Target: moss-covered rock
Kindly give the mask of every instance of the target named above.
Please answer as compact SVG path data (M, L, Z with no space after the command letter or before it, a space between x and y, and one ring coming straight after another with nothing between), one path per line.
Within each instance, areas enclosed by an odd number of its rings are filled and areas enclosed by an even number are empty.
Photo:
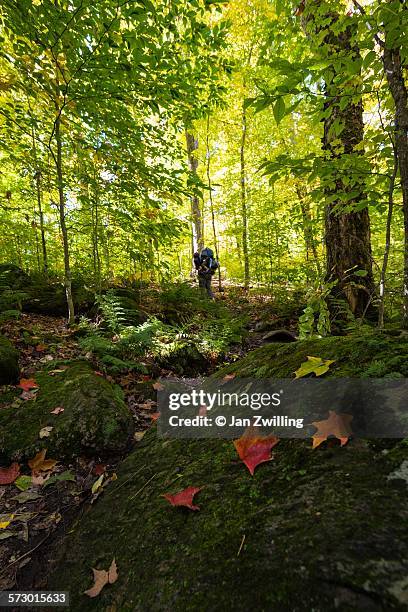
M0 337L0 385L5 384L10 384L15 383L18 379L20 370L19 368L18 361L19 353L13 346L9 340L1 336Z
M132 417L124 402L121 389L95 373L87 362L72 362L66 370L53 374L46 371L36 374L35 379L39 387L37 398L33 400L23 401L19 407L12 406L0 409L0 459L5 460L18 460L32 456L40 449L47 448L49 456L60 458L71 458L80 454L109 455L122 452L127 446L132 430ZM53 427L48 438L39 439L39 431L45 427ZM58 415L51 414L52 410L59 406L65 409Z
M5 263L0 265L0 287L2 288L6 287L10 289L16 290L25 287L31 283L30 279L26 272L16 265L12 263Z
M282 378L293 377L294 373L303 362L307 360L307 356L314 356L336 361L330 366L330 376L341 377L377 378L388 377L394 378L403 377L408 377L408 339L404 334L396 337L385 333L369 333L365 335L342 336L300 341L288 344L275 343L266 345L249 353L240 361L230 364L215 374L216 377L222 377L227 374L233 373L241 377L274 378Z
M63 316L67 314L67 306L65 290L64 286L62 282L57 283L53 282L48 283L39 281L25 289L26 295L22 303L22 307L23 311L33 313L46 315ZM77 313L83 313L88 311L93 303L94 299L94 293L88 289L80 281L73 281L72 285L72 289L75 309Z
M118 479L77 525L62 547L48 582L48 589L70 589L72 609L84 611L185 611L264 610L280 612L376 611L407 610L408 541L406 528L408 513L406 482L394 476L408 456L408 446L403 441L384 453L362 440L354 440L344 447L337 446L312 449L310 441L281 440L274 450L275 459L259 466L253 478L238 457L231 441L163 440L152 430L123 463L118 473ZM308 354L337 360L329 375L366 375L374 371L376 362L380 363L384 374L405 374L408 345L400 339L380 336L372 339L340 338L263 347L218 373L235 372L237 376L289 376ZM107 569L115 556L120 577L115 584L106 586L96 601L81 594L92 585L92 568ZM196 512L170 506L161 494L177 492L189 486L204 487L195 499L201 510Z
M122 465L117 482L85 517L65 543L63 552L48 584L49 589L70 589L73 609L82 611L225 610L317 611L342 610L404 610L407 594L404 587L408 565L406 482L386 478L396 467L384 454L377 454L360 441L341 448L312 450L309 442L284 440L277 446L274 460L259 467L253 478L237 458L232 442L213 441L162 441L152 431ZM105 589L96 602L81 594L92 584L91 567L106 569L115 556L119 570L119 582ZM196 512L171 507L160 495L167 492L176 492L188 486L204 486L194 501L202 508Z

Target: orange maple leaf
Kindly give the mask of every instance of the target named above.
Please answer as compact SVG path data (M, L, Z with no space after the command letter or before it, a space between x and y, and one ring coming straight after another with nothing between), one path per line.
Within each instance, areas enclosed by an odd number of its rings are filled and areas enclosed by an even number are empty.
M37 453L35 457L29 460L28 463L29 467L35 472L46 471L51 470L57 464L57 460L49 459L45 459L46 454L47 450L43 448L43 450Z
M255 469L260 463L272 460L271 450L280 440L275 436L262 436L256 435L256 427L250 426L239 439L233 441L236 449L240 458L247 467L253 476Z
M317 429L316 433L312 436L313 442L313 448L317 447L331 435L339 439L342 447L346 444L352 432L350 425L351 420L353 419L353 415L343 414L337 414L336 412L329 410L329 418L323 421L311 422Z
M22 378L17 386L21 388L25 391L29 391L29 390L34 388L38 388L38 386L35 380L33 379L26 379Z

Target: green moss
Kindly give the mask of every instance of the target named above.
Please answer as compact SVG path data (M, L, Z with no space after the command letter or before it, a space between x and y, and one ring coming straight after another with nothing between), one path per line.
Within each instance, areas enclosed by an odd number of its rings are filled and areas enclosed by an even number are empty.
M15 383L18 379L20 371L18 361L19 353L6 338L0 336L0 385L5 384L10 384Z
M69 458L83 453L103 455L122 452L126 448L132 428L132 418L123 400L123 394L119 387L114 386L102 377L95 374L91 366L86 362L72 362L66 370L53 376L46 371L37 374L35 378L39 388L36 400L23 401L19 408L11 407L0 410L0 457L7 459L18 459L30 457L40 449L46 447L49 455L53 454L59 458ZM44 439L39 440L39 430L47 426L53 427L50 436ZM58 406L62 406L65 410L57 416L49 413Z
M408 571L408 542L406 536L408 513L405 482L387 478L408 456L408 446L401 442L384 452L365 441L354 440L345 446L322 447L312 450L310 441L281 440L274 450L274 460L259 466L253 478L238 458L232 443L218 440L162 440L153 429L121 465L118 478L78 524L58 552L59 558L48 584L49 589L70 589L73 609L84 611L183 611L266 610L274 612L311 611L406 610L406 595L401 587ZM301 342L291 345L270 345L252 352L242 360L220 371L218 377L233 372L240 376L290 376L310 354L336 360L328 376L365 376L376 360L384 374L404 372L408 346L402 339L380 336L362 338L334 338ZM117 562L120 576L116 584L106 587L96 601L81 594L92 585L91 567L107 569L114 556ZM171 507L161 494L177 492L189 486L204 487L194 500L202 508L197 512ZM396 360L388 369L384 367L391 359Z
M259 467L252 478L237 457L231 441L162 441L153 430L121 466L118 479L75 529L65 545L57 567L48 584L50 589L70 589L73 609L84 610L163 610L334 610L336 600L353 603L340 608L344 610L364 609L364 602L381 602L379 609L404 609L392 593L392 586L405 576L408 546L404 534L408 511L398 481L386 481L392 466L385 455L377 455L364 443L352 443L347 447L313 451L307 441L281 441L276 448L274 460ZM80 594L92 584L91 567L107 568L114 556L118 562L119 578L117 584L106 587L96 603ZM161 496L166 492L176 492L188 486L204 486L194 501L202 508L196 512L171 507Z
M315 356L336 361L330 367L330 371L327 375L338 377L382 377L391 375L408 377L408 339L373 333L362 336L352 336L332 337L300 341L288 344L269 344L249 353L239 362L230 364L217 372L216 377L222 377L226 374L233 373L240 377L281 378L293 377L295 372L308 356Z

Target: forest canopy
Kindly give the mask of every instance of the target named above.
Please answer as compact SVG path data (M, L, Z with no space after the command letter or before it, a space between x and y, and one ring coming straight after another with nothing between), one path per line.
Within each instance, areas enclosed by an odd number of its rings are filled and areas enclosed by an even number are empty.
M70 322L75 318L71 279L90 284L97 290L119 279L154 282L189 278L193 251L211 245L220 261L220 282L238 283L270 293L278 289L307 291L308 306L301 324L310 333L317 315L318 333L328 333L333 305L351 316L384 320L384 315L408 321L408 98L406 84L408 9L400 0L308 0L285 2L278 0L238 0L229 3L198 0L91 1L87 0L4 0L1 10L0 145L0 259L65 284Z

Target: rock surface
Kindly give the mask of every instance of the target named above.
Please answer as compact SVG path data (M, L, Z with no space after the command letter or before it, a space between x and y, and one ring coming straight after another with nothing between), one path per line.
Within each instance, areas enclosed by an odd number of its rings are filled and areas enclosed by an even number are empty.
M19 368L18 361L19 353L13 346L9 340L1 336L0 337L0 385L5 384L14 384L18 379L20 370Z
M389 441L387 452L362 440L352 440L344 447L325 443L314 451L309 440L281 440L274 450L274 459L257 467L253 478L238 457L231 441L163 440L152 429L122 464L116 482L82 519L59 550L59 558L48 581L48 589L69 589L73 609L84 611L185 611L264 610L280 612L380 611L407 610L408 539L406 526L408 519L407 488L404 480L395 477L408 457L408 445L403 441ZM328 375L362 375L382 371L401 376L407 367L408 344L382 337L368 339L332 338L325 340L266 346L217 373L221 377L233 370L237 376L265 376L265 372L289 377L307 355L336 358L336 366ZM115 584L106 586L99 597L93 600L82 594L92 583L92 568L107 569L115 557L120 578ZM195 512L173 507L161 496L165 493L175 493L189 486L204 487L193 500L201 509Z
M122 390L95 373L87 362L77 361L70 364L66 370L54 374L45 371L36 375L35 380L39 387L36 399L22 401L18 407L13 406L0 409L0 459L6 461L26 459L31 457L42 448L48 448L48 455L60 459L64 458L68 459L82 454L95 455L107 455L123 452L128 443L133 424L131 415L123 400ZM39 432L45 427L53 427L48 437L40 439ZM59 406L65 410L56 416L50 412Z

